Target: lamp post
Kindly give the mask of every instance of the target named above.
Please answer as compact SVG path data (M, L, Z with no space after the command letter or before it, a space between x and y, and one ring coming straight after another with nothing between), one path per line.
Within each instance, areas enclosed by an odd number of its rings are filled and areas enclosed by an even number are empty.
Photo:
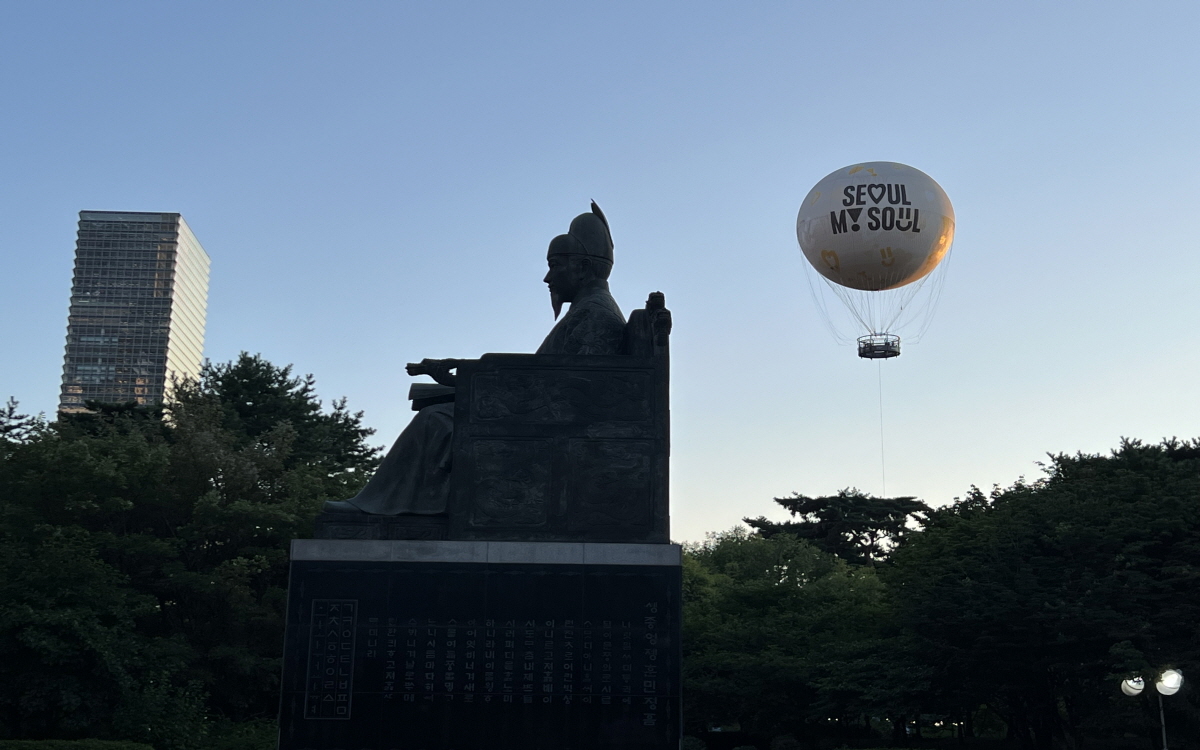
M1165 725L1165 716L1162 697L1176 694L1181 687L1183 680L1182 673L1174 669L1166 669L1155 684L1155 689L1159 694L1158 698L1160 714L1160 724L1162 735L1162 750L1167 750L1167 737ZM1145 683L1142 677L1136 677L1123 680L1120 686L1122 692L1129 696L1137 696L1143 691Z

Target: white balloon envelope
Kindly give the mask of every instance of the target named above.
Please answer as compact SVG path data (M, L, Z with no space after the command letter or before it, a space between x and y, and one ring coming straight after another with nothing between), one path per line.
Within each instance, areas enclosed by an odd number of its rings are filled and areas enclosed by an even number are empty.
M834 171L817 183L805 197L796 219L797 238L805 258L824 283L839 299L859 326L859 355L868 358L885 358L899 355L899 337L894 334L924 315L923 326L929 322L940 281L932 285L933 292L918 296L935 270L947 259L953 243L955 226L954 210L946 193L931 177L913 167L893 162L867 162ZM813 293L836 336L842 337L815 288Z
M824 177L807 195L797 217L797 238L807 260L822 276L839 285L863 291L884 291L908 285L926 276L946 257L953 241L955 223L953 208L947 195L933 179L916 168L893 162L870 162L840 169Z

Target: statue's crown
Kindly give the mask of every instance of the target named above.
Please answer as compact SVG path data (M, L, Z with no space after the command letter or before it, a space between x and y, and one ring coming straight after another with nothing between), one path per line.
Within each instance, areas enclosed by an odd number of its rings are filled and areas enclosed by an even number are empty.
M606 218L594 200L591 204L592 213L583 213L573 219L567 234L557 236L551 241L547 255L564 254L583 255L613 262L613 243Z

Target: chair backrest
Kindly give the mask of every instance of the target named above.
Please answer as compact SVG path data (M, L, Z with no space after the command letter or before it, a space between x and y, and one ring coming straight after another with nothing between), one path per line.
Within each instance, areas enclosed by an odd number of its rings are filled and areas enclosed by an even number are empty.
M657 292L644 310L633 311L627 324L622 354L607 356L488 354L459 366L457 378L449 538L536 541L668 542L669 376L670 314Z
M670 311L665 308L665 296L660 292L655 292L649 295L645 308L633 311L626 325L621 354L648 357L667 357L669 353L669 338L672 322Z

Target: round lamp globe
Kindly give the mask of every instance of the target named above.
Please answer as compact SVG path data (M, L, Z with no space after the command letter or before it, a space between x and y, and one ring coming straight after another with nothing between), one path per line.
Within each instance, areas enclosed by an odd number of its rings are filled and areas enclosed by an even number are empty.
M1177 670L1169 669L1164 672L1155 686L1156 690L1163 695L1169 696L1175 694L1180 690L1183 680L1183 675Z
M1140 676L1135 678L1123 680L1120 685L1121 691L1128 696L1135 696L1140 694L1144 688L1144 681Z

